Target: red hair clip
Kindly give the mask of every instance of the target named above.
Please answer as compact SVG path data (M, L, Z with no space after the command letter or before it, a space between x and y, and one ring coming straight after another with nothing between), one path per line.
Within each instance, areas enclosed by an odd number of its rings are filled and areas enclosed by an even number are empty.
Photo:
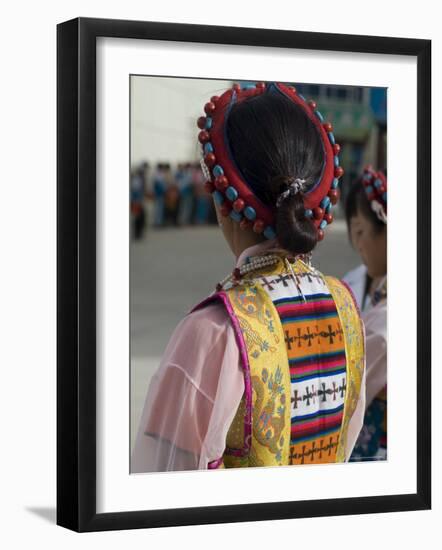
M387 223L387 179L383 172L379 171L374 171L372 167L369 165L364 168L362 177L362 181L365 189L366 195L370 203L371 207L379 219L385 223Z

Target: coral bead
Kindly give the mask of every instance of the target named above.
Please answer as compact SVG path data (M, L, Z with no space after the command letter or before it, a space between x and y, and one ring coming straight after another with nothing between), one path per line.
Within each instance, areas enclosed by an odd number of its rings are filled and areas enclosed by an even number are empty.
M227 216L229 215L231 211L231 207L230 203L226 202L221 206L220 211L223 216Z
M212 103L216 103L219 99L219 98L220 97L215 95L211 97L210 100Z
M240 228L244 230L249 229L251 226L252 228L253 223L252 221L245 218L243 218L240 223Z
M382 185L378 187L378 192L382 194L383 193L386 191L386 188L384 184L382 184Z
M241 86L237 83L234 83L232 87L233 90L237 92L239 92L241 90Z
M197 126L201 129L205 129L206 121L206 117L202 116L198 118L197 122Z
M313 100L309 100L308 103L311 109L315 110L317 107L317 103Z
M336 166L335 169L334 173L335 177L339 178L340 177L344 174L344 171L342 167L340 166Z
M262 233L265 227L265 223L261 220L259 219L255 221L253 225L253 231L256 233Z
M215 111L216 107L214 102L210 101L211 102L206 103L204 107L204 110L207 114L211 114Z
M324 215L324 211L322 208L318 207L317 207L313 209L313 215L316 220L322 219L323 215Z
M333 146L333 151L335 155L338 155L339 154L341 150L341 146L339 144L335 143Z
M329 122L325 122L323 125L324 128L326 132L331 132L333 131L333 127L331 123Z
M208 132L206 130L202 130L198 135L198 139L200 142L201 143L206 143L210 140L210 136Z
M329 213L326 213L324 216L324 220L328 223L326 224L331 224L333 220L333 215Z
M322 229L318 228L317 233L317 237L318 241L322 241L324 237L324 231Z
M238 198L233 204L233 209L237 212L241 212L243 209L245 205L244 200L243 200L240 198Z
M207 166L210 167L214 165L216 161L216 159L215 155L211 152L204 156L204 161Z
M212 182L208 180L208 181L205 182L204 187L207 192L211 194L215 189L215 188Z
M335 205L339 200L340 192L339 194L339 189L331 189L328 194L329 197L332 204Z
M256 84L256 88L260 90L264 90L266 86L267 85L263 82L259 82Z
M215 188L222 192L226 192L225 191L229 185L229 183L226 177L226 176L223 175L218 177L215 180Z

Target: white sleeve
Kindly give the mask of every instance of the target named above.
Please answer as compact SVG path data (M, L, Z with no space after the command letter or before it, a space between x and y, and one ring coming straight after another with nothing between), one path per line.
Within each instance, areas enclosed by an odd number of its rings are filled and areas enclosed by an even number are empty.
M366 335L366 360L367 380L366 385L367 389L366 394L366 409L376 396L385 386L387 382L387 303L385 301L378 304L365 314L362 315L365 327Z

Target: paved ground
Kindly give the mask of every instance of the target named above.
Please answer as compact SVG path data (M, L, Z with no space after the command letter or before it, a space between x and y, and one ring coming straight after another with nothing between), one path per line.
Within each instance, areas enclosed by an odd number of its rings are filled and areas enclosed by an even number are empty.
M131 274L131 435L133 442L150 377L156 368L174 328L186 312L215 288L216 283L233 270L234 258L217 225L201 227L150 229L145 238L132 244L130 266ZM340 276L359 263L358 257L348 243L345 224L337 219L327 230L325 240L318 245L313 257L313 264L321 271L330 275Z

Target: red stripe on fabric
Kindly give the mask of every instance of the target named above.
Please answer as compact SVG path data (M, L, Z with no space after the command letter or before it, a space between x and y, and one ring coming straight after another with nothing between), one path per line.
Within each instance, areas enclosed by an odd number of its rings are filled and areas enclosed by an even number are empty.
M322 301L309 302L300 304L281 304L276 306L277 311L281 313L294 312L299 312L306 313L320 311L337 311L333 300L324 300Z
M291 430L291 434L298 437L310 433L320 432L321 430L329 428L335 424L337 424L342 421L343 413L342 411L328 418L320 417L312 421L305 424L299 425L292 423Z
M345 357L341 359L337 359L332 362L325 364L321 361L310 364L312 365L297 367L299 366L291 366L290 369L291 374L297 375L314 371L319 370L326 372L335 368L340 367L344 368L346 366ZM320 373L317 374L320 376Z

